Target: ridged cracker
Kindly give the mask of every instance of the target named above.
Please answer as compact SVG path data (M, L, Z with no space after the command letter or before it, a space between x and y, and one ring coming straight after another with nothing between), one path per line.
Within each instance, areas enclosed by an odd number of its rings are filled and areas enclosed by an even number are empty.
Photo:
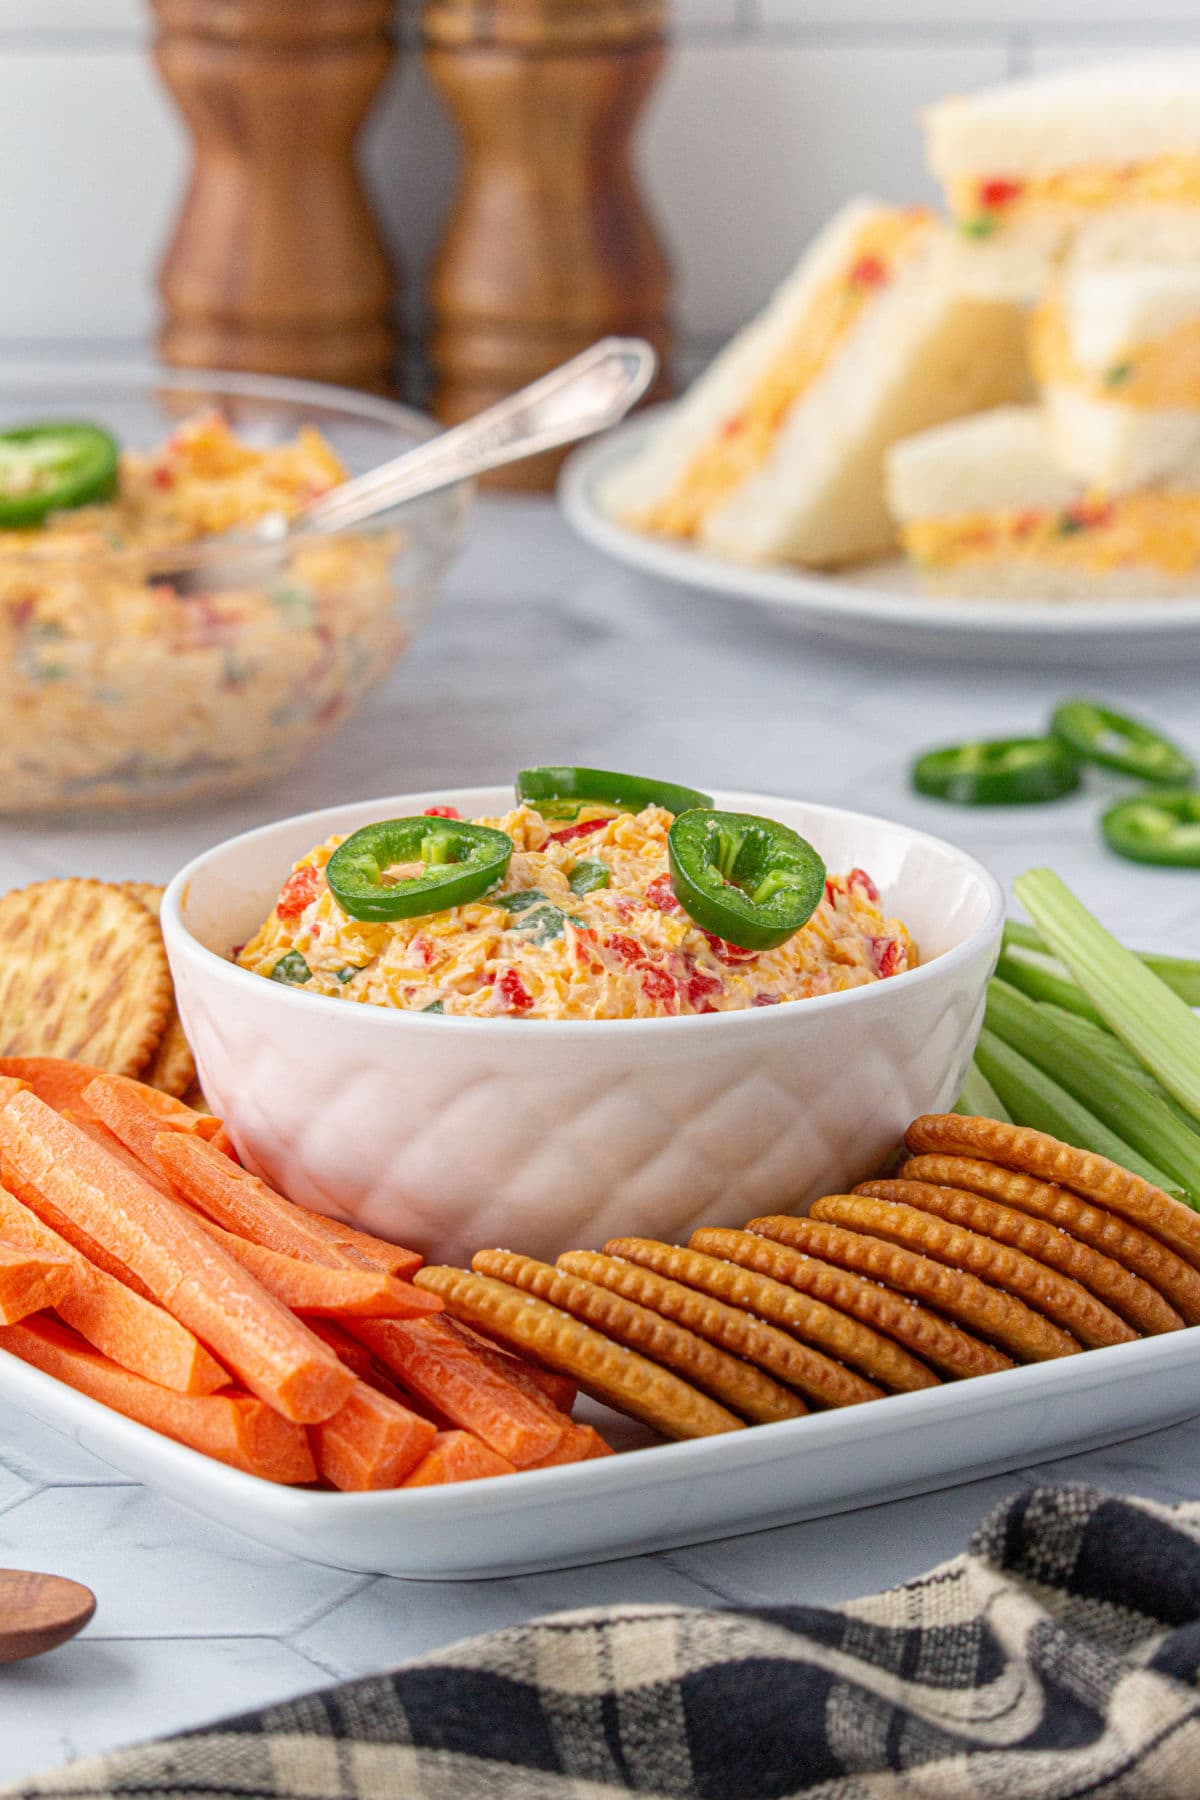
M570 1255L560 1259L559 1268L504 1250L484 1250L472 1259L472 1269L534 1294L622 1344L671 1369L750 1423L767 1423L804 1414L808 1409L799 1397L748 1363L732 1356L692 1332L594 1282L589 1276L570 1267Z
M685 1285L797 1336L814 1348L854 1368L891 1391L910 1391L939 1384L933 1371L895 1343L844 1312L759 1273L702 1251L694 1242L686 1251L679 1251L673 1260L673 1276ZM593 1252L572 1252L558 1258L559 1265L591 1280L601 1278L589 1273Z
M572 1377L584 1391L603 1402L644 1422L667 1437L692 1438L745 1429L743 1421L683 1380L540 1299L493 1278L455 1268L426 1266L413 1277L417 1285L441 1296L450 1315L480 1328L490 1335L527 1352L540 1361Z
M172 1002L160 1040L139 1078L148 1084L177 1098L183 1098L196 1080L195 1062L181 1023L172 992ZM160 917L161 903L165 888L151 883L128 881L121 883L122 889L145 906L157 922Z
M951 1115L928 1115L915 1121L906 1134L906 1144L915 1152L947 1152L982 1158L1067 1188L1124 1217L1166 1243L1193 1267L1200 1270L1200 1214L1143 1178L1094 1153L1074 1148L1031 1128L991 1120Z
M1021 1301L971 1275L882 1239L811 1217L774 1215L752 1220L748 1229L868 1276L938 1309L1024 1362L1050 1359L1080 1352L1080 1344Z
M752 1362L803 1393L806 1398L824 1407L850 1406L881 1397L885 1390L842 1364L742 1310L712 1298L689 1285L684 1277L692 1252L643 1238L616 1238L605 1244L603 1265L597 1261L595 1278L631 1300L663 1314L725 1349Z
M1061 1187L980 1159L945 1155L926 1155L911 1159L900 1169L903 1177L932 1181L991 1197L1052 1223L1120 1263L1161 1294L1186 1324L1200 1323L1200 1274L1156 1238L1116 1215Z
M961 1189L903 1175L885 1184L863 1183L855 1192L877 1195L885 1185L888 1191L883 1197L895 1198L1019 1250L1080 1283L1137 1331L1150 1335L1178 1329L1184 1321L1154 1288L1113 1259L1051 1222L988 1197Z
M174 996L159 926L140 903L117 886L84 878L43 881L0 897L0 1055L54 1055L115 1073L135 1075L144 1067L161 1038Z
M915 1301L861 1275L750 1231L704 1228L693 1234L692 1244L701 1251L758 1272L845 1311L876 1331L898 1341L945 1375L954 1378L969 1378L1014 1367L1010 1357Z
M855 1194L816 1202L812 1216L885 1238L973 1275L1016 1296L1090 1348L1135 1340L1139 1334L1078 1282L1020 1250L924 1209L893 1189L892 1183L878 1182L856 1190Z

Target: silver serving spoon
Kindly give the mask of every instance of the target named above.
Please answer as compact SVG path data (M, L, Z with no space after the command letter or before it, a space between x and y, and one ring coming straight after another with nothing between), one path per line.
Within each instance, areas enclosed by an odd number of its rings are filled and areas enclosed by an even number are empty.
M355 526L403 504L509 464L596 434L618 423L648 388L657 370L657 352L643 339L609 337L471 419L440 434L371 471L344 482L304 508L289 521L279 514L268 515L251 532L205 543L199 567L172 574L180 592L213 587L212 559L220 559L222 580L244 578L267 554L273 561L287 542L303 535Z

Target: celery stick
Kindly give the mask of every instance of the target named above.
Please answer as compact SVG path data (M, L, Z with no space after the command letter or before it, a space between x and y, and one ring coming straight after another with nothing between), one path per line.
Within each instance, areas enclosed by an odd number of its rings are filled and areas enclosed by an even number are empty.
M1098 1153L1170 1192L1173 1187L1169 1177L1152 1165L1064 1089L985 1026L976 1049L976 1062L1016 1122L1040 1130L1076 1147Z
M1155 952L1133 951L1135 956L1162 979L1174 992L1190 1006L1200 1008L1200 960L1179 958ZM1049 954L1046 944L1035 928L1022 922L1009 920L1005 924L1003 936L1005 948Z
M1200 1121L1200 1020L1166 984L1131 952L1124 949L1051 870L1035 870L1017 879L1015 890L1043 938L1072 974L1104 1021L1195 1120Z
M1086 1107L1106 1126L1168 1173L1166 1180L1158 1179L1158 1186L1182 1187L1187 1194L1200 1196L1200 1133L1174 1112L1166 1097L1131 1079L1122 1059L1129 1054L1089 1024L1067 1015L1055 1020L1048 1011L1002 982L993 981L988 990L986 1021L989 1028Z
M1079 987L1049 958L1034 960L1030 955L1005 950L1000 956L996 972L999 977L1037 1001L1048 1003L1088 1020L1101 1029L1106 1029L1100 1016Z
M1002 1122L1011 1122L1010 1116L999 1098L974 1061L966 1074L961 1095L953 1110L961 1115L983 1117Z

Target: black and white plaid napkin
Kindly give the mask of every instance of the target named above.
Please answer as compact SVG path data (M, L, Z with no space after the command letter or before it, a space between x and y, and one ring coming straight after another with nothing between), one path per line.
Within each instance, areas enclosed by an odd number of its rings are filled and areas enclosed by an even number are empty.
M713 1611L634 1605L563 1614L469 1641L381 1676L368 1677L173 1739L88 1760L4 1791L9 1795L294 1800L592 1800L619 1793L702 1800L896 1800L935 1795L940 1800L1168 1800L1200 1797L1200 1503L1169 1509L1076 1486L1026 1491L995 1510L963 1555L903 1587L840 1607Z

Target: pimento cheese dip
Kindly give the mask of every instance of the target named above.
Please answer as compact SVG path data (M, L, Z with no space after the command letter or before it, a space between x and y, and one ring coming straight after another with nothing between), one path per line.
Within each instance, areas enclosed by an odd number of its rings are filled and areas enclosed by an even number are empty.
M0 790L5 810L158 802L245 785L288 768L315 735L341 718L406 643L393 568L399 533L391 531L299 540L280 563L243 572L216 563L206 584L186 547L220 534L250 528L267 513L289 516L345 478L344 466L318 431L304 427L292 441L260 448L241 441L220 413L206 413L185 422L151 454L122 453L114 499L53 514L38 527L0 530ZM192 576L182 585L170 580L173 551Z
M585 807L576 823L549 820L526 804L501 817L474 821L508 833L515 849L503 882L485 898L444 912L382 923L356 921L342 913L322 873L343 837L333 836L297 862L268 918L235 958L244 969L330 997L405 1010L463 1016L556 1019L627 1019L746 1010L869 985L917 966L918 952L903 922L886 916L872 878L860 868L828 878L823 899L805 927L776 949L755 953L729 944L696 927L675 898L668 870L667 837L673 814L653 805L635 815ZM572 891L569 875L583 859L607 864L611 885L582 894Z

